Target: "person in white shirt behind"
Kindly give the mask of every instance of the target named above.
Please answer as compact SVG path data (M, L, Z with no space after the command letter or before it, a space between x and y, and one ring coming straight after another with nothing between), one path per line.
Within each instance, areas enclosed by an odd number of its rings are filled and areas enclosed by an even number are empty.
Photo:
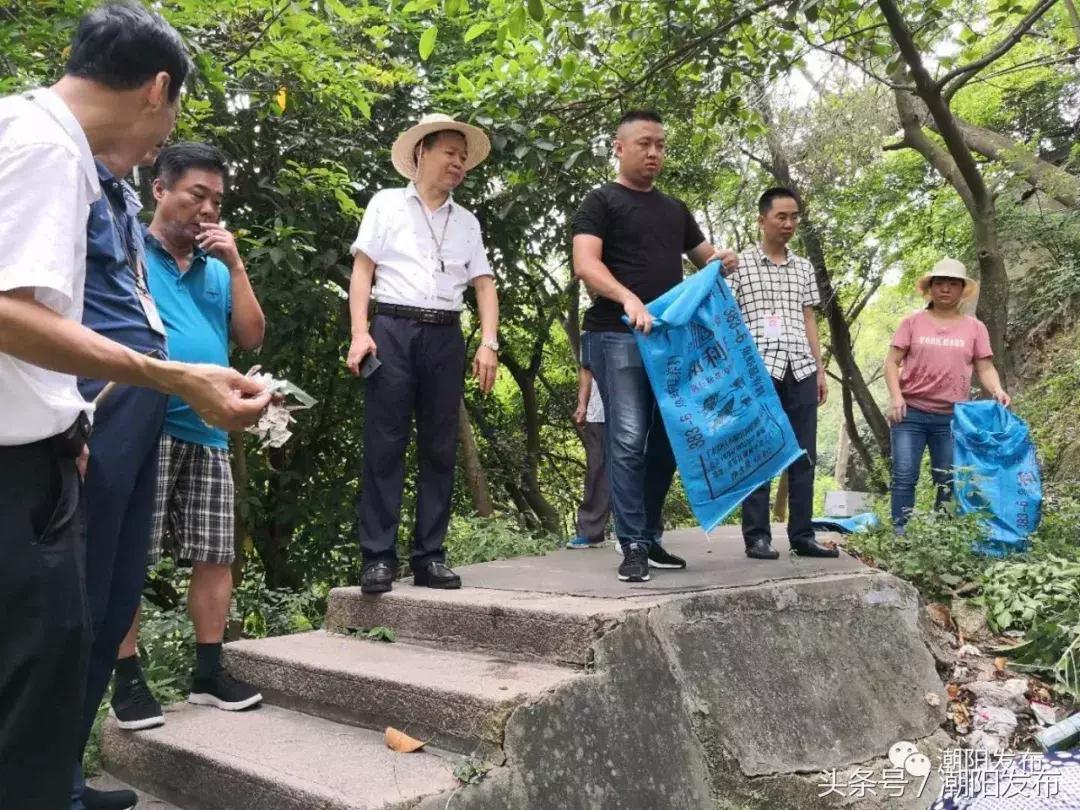
M350 291L352 338L347 360L349 370L366 378L363 473L359 510L359 534L363 559L361 591L374 595L391 590L397 563L396 547L405 472L405 455L414 414L416 418L418 467L415 520L410 565L416 585L446 589L459 588L462 580L446 565L443 544L449 523L465 350L459 319L466 287L474 286L482 337L471 367L483 393L492 390L498 369L498 298L477 219L450 195L491 150L488 138L480 129L433 113L396 138L391 155L396 170L411 181L407 187L381 190L370 200L351 250L354 260Z
M73 768L79 749L90 630L84 581L78 461L84 452L92 407L79 396L75 375L150 387L184 396L210 422L234 429L254 421L270 399L260 385L227 368L208 369L147 358L81 325L89 209L101 193L93 154L112 154L130 165L168 136L176 120L181 86L191 65L179 36L164 20L141 5L115 4L92 11L79 22L63 77L52 87L0 99L0 357L0 647L0 806L15 810L53 810L70 805Z

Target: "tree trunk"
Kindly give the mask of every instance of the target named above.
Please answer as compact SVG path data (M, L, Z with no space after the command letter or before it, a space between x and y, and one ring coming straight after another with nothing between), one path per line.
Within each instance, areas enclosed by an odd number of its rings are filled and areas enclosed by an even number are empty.
M521 367L511 355L507 354L503 360L505 366L517 384L522 396L522 404L525 418L526 450L519 482L521 494L546 530L559 535L562 531L561 517L558 512L542 494L539 482L538 469L541 456L541 423L539 413L539 406L533 370Z
M786 521L787 515L789 484L789 480L788 473L785 471L779 479L775 494L775 498L773 503L772 516L773 522L780 523Z
M289 562L288 547L291 541L293 526L271 512L265 525L253 528L251 535L264 566L266 587L273 589L298 589L302 583L302 578ZM284 491L278 475L271 475L268 482L269 493L266 502L272 504L295 498L295 493ZM282 469L286 467L283 448L272 448L267 451L271 469Z
M1080 178L1041 158L1026 147L1003 135L967 122L957 118L957 123L965 141L972 150L986 157L1003 163L1016 175L1033 187L1037 188L1066 207L1074 209L1080 207ZM927 125L932 129L937 129L931 121Z
M476 513L481 517L490 517L494 512L494 508L487 477L480 458L471 423L463 398L459 405L458 435L461 446L461 461L465 479L473 498Z
M959 125L949 106L948 99L965 80L976 73L977 69L954 68L943 82L937 82L930 76L910 30L896 0L876 0L914 84L915 94L923 101L956 171L947 177L965 203L973 222L975 244L981 275L982 292L978 306L978 315L987 327L995 356L999 359L999 368L1004 378L1009 367L1005 339L1009 283L998 239L995 201L973 157ZM913 145L933 166L943 163L939 154L942 150L923 135L921 142L910 123L904 123L906 139L914 137ZM1043 2L1038 7L1043 14L1049 6ZM907 91L897 89L895 95L899 97ZM958 78L948 84L950 74Z

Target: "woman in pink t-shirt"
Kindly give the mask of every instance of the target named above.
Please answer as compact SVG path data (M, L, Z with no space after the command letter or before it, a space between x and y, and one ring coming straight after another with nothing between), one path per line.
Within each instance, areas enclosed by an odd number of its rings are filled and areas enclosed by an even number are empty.
M888 417L891 423L892 467L891 510L894 529L901 534L911 512L924 448L929 447L933 480L937 488L936 508L950 499L952 491L953 436L950 428L954 403L969 400L973 368L983 388L1000 403L1007 406L1011 403L992 361L992 351L986 327L981 321L960 311L960 304L978 295L978 282L968 278L963 263L946 257L916 284L929 303L927 308L904 319L894 335L884 367L891 399Z

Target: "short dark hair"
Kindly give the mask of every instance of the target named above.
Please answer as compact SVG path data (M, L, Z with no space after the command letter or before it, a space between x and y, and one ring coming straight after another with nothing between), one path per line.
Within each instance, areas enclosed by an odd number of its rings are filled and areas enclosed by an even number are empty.
M192 66L185 47L177 31L159 15L134 2L115 2L97 8L82 17L71 42L70 52L65 69L67 75L92 80L116 90L132 90L163 71L170 76L169 102L175 101Z
M230 179L226 154L211 144L195 142L182 142L162 149L154 163L154 177L161 180L165 187L169 188L189 170L198 169L219 173L226 182Z
M663 125L663 121L661 117L655 110L649 109L632 109L627 111L621 116L617 125L616 129L621 128L623 125L639 121L648 121Z
M786 198L793 199L797 204L800 210L802 209L802 201L798 193L790 188L779 186L769 188L760 195L758 202L758 207L759 215L765 215L770 211L774 200L782 198Z

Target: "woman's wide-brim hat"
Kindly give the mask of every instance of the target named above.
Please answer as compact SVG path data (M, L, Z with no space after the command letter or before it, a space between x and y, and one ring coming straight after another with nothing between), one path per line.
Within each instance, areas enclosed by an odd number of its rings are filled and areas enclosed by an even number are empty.
M456 120L444 114L434 113L423 116L418 123L399 135L393 144L391 155L393 165L398 172L410 180L415 180L417 172L417 147L425 136L435 132L450 131L461 133L466 140L467 158L465 165L465 171L473 169L487 158L491 148L488 136L479 128Z
M916 286L925 299L931 298L930 288L931 280L936 277L957 279L964 281L964 288L961 297L961 301L967 301L977 296L979 291L979 282L969 277L965 266L961 261L950 258L943 258L935 264L931 271L927 273L917 281Z

